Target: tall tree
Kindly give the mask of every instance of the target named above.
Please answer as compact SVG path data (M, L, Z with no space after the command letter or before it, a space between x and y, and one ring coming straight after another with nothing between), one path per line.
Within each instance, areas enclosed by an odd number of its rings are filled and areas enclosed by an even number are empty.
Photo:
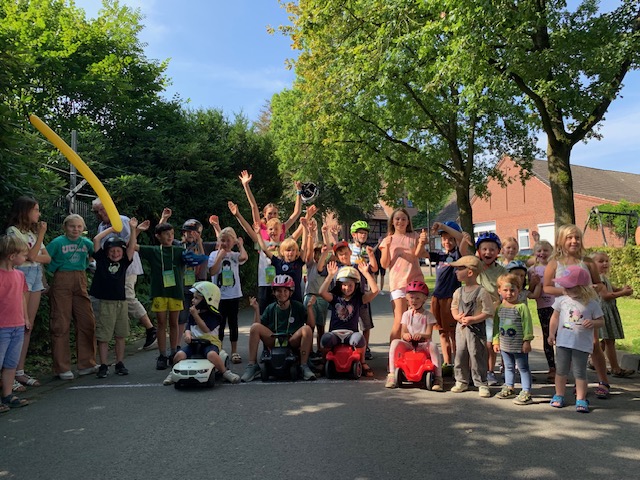
M569 10L565 0L529 0L514 2L510 0L446 0L439 3L442 10L442 29L457 38L449 66L463 67L462 74L468 78L493 74L498 82L518 89L524 98L523 109L531 113L547 136L547 155L556 225L575 222L575 216L570 161L572 149L577 143L597 136L597 131L612 101L618 96L627 71L638 68L640 57L640 3L636 0L608 1L601 6L611 10L603 11L598 0L582 0L574 11Z
M332 177L355 179L357 195L366 200L384 190L387 199L397 199L407 192L417 205L426 208L427 203L434 203L455 189L462 223L466 230L472 230L470 191L483 194L488 175L500 175L493 168L502 154L510 153L526 166L534 151L535 138L530 134L528 118L519 112L512 87L476 82L467 84L456 69L446 67L457 39L442 29L441 7L434 2L376 1L307 0L299 4L287 3L294 24L287 31L302 52L296 63L297 83L285 109L273 101L274 113L272 127L279 142L279 150L288 149L288 160L303 168L322 159Z

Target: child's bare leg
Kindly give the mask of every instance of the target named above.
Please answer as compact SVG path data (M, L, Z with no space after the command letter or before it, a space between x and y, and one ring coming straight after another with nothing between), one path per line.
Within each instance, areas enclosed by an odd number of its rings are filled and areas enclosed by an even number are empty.
M555 385L556 395L564 397L566 390L567 376L565 375L563 376L556 374L555 379Z
M121 363L124 359L125 353L125 338L116 336L115 339L115 349L116 361Z
M440 342L442 353L444 363L451 364L452 351L448 332L445 330L440 330Z
M317 337L317 351L320 352L322 351L321 342L321 338L323 334L324 336L325 330L325 326L323 325L316 325L317 334L316 339Z
M394 321L392 329L390 335L390 342L395 339L399 339L401 336L401 324L402 314L407 310L408 304L405 298L398 298L393 300L393 305Z
M157 326L157 341L158 349L161 355L166 355L166 339L167 317L167 312L156 312Z
M593 350L591 355L592 363L595 368L598 378L599 382L602 382L608 384L609 380L607 375L606 362L605 356L600 346L599 340L597 336L597 330L594 334L594 342Z
M98 346L100 361L101 364L106 365L108 364L108 342L106 342L98 341Z
M577 379L575 380L576 390L576 400L585 400L587 395L587 389L588 385L587 380L583 379Z
M224 373L226 370L224 363L219 355L219 354L212 350L207 354L207 358L215 367L220 373Z
M611 367L611 371L615 373L619 372L622 369L618 363L616 351L615 346L615 340L609 339L603 340L605 346L604 350L607 358Z
M176 352L179 341L180 335L180 330L178 322L180 311L169 311L169 331L170 347L172 352Z
M495 367L497 355L495 351L494 353L493 347L491 342L487 342L486 344L488 355L488 372L493 372Z

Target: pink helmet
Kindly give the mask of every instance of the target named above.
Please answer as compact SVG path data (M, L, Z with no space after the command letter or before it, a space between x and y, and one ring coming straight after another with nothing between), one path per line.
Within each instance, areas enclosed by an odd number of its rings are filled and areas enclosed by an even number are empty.
M291 291L295 291L295 284L293 278L288 275L277 275L274 279L272 283L272 288L280 287L284 287L290 289Z
M406 293L415 292L423 293L425 296L429 296L429 291L428 287L424 282L420 281L411 281L413 282L409 282L406 288Z

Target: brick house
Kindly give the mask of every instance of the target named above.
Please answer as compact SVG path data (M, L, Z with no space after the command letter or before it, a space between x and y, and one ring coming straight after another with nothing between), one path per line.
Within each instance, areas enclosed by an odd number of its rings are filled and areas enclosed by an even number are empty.
M554 244L555 232L553 207L546 160L534 160L531 171L532 175L523 186L519 178L519 170L510 157L504 157L497 166L505 174L505 178L510 178L514 181L503 188L495 179L489 180L488 189L491 194L486 200L475 196L471 200L475 236L484 231L494 231L502 238L511 236L518 239L521 249L531 248L533 244L532 232L538 231L541 239L547 240ZM591 208L605 203L616 204L623 200L633 203L640 203L640 175L572 165L571 169L574 187L574 196L576 224L584 230ZM585 247L603 246L602 232L587 228L584 238ZM605 228L605 235L610 246L622 246L624 241ZM630 236L637 225L632 222Z

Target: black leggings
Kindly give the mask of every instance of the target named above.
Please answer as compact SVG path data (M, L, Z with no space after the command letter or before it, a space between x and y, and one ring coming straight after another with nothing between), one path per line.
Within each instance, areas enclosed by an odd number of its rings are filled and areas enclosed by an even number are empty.
M238 328L238 324L239 298L235 299L224 299L220 300L219 309L222 318L219 330L219 338L221 342L224 338L224 333L227 322L228 321L230 333L230 342L237 342L239 337Z
M553 346L548 343L550 323L550 320L554 310L552 307L545 307L537 310L543 334L543 347L545 355L549 368L551 369L556 367L555 362L554 350Z

